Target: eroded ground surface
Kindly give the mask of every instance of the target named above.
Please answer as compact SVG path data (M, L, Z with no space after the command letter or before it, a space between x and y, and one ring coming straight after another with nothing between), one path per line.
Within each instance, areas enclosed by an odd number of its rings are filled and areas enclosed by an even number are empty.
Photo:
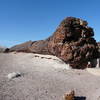
M100 100L99 95L100 97L100 76L96 76L89 73L85 70L76 70L68 69L70 70L65 69L65 65L67 68L68 66L58 59L56 57L46 56L39 57L33 54L29 53L28 54L24 53L11 53L7 54L0 54L0 100L63 100L62 98L63 94L70 90L75 90L76 96L81 96L86 97L86 100ZM7 75L12 72L15 72L18 71L22 73L22 76L11 80L10 81L7 77ZM85 98L81 99L79 100L85 100Z

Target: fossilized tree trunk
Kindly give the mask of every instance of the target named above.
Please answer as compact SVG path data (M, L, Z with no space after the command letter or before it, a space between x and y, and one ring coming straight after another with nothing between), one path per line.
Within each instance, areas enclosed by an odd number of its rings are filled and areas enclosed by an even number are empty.
M93 29L90 27L89 27L87 22L83 20L77 18L71 17L67 17L69 18L64 19L58 27L52 36L45 40L35 41L34 42L30 41L27 42L19 45L17 45L9 49L10 53L12 51L25 52L29 52L43 54L49 54L54 55L60 58L67 63L69 63L73 68L77 68L81 69L86 68L88 61L92 61L90 60L98 58L98 47L96 42L94 38L93 39L94 34Z

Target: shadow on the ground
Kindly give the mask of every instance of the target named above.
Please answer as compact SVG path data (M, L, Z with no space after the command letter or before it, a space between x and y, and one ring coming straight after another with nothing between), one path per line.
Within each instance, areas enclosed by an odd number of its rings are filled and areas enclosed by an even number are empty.
M76 100L86 100L86 97L82 96L83 97L77 96L73 99Z

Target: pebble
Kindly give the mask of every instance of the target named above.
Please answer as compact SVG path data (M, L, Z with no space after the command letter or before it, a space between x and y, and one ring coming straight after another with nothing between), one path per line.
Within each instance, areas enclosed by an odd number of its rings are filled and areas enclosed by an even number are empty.
M8 79L13 79L14 78L21 77L21 73L19 72L13 72L11 73L10 73L7 75Z

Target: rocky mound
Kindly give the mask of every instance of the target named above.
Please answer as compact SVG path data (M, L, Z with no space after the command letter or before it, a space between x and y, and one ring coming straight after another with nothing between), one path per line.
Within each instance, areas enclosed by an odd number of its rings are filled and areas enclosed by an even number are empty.
M21 52L28 52L44 54L49 54L54 55L60 58L67 63L68 63L74 68L82 69L86 67L89 60L90 62L93 58L94 59L98 58L98 46L94 38L93 39L94 34L93 29L90 27L89 27L87 22L78 18L71 17L67 17L69 18L64 19L58 27L52 36L45 40L36 41L34 42L30 41L13 47L9 49L10 52L14 51Z

